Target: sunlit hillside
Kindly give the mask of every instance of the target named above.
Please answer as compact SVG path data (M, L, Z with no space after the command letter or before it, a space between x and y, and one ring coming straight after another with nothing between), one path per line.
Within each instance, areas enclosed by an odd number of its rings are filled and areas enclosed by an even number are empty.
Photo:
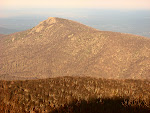
M150 79L150 39L145 37L129 34L120 33L107 31L100 31L77 22L70 20L59 18L50 17L46 20L41 22L33 28L28 30L8 35L3 36L0 40L0 79L10 80L25 79L37 79L53 77L60 76L87 76L107 78L120 79L124 79L128 78L133 79Z

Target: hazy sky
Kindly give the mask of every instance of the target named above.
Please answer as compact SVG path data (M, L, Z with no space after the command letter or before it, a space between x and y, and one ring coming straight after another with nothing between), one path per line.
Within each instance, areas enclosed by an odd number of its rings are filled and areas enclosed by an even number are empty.
M4 17L11 16L19 15L22 13L26 14L30 13L30 11L37 9L52 8L89 8L106 9L112 9L135 10L150 10L150 0L0 0L0 17ZM22 10L23 8L24 12L20 12L20 14L15 12L17 10Z
M150 0L0 0L0 8L3 9L8 9L25 8L104 8L121 9L150 9Z

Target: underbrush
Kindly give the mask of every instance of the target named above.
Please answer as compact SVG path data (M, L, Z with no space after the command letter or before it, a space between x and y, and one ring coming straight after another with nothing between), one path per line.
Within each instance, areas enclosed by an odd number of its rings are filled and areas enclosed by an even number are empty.
M115 80L99 79L88 77L58 77L54 78L39 80L13 81L0 81L0 113L56 113L150 113L150 81L142 80Z

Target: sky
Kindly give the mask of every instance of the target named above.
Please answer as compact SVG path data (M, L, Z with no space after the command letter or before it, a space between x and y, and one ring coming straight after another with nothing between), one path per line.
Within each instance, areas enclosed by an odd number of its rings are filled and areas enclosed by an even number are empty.
M114 9L118 8L128 9L150 9L150 0L0 0L0 6L2 9L6 9L23 8L55 8L110 8Z
M89 8L104 9L108 9L131 10L150 10L150 0L0 0L0 17L8 16L9 15L13 15L11 14L10 13L10 11L16 10L27 9L32 9L55 8ZM25 12L27 13L30 11L28 10ZM14 13L13 13L14 16L16 14ZM9 13L8 12L9 10Z

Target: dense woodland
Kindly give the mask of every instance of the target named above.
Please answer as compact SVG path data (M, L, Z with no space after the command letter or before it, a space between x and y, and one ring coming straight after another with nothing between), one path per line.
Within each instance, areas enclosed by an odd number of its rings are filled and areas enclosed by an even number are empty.
M13 81L0 81L0 113L52 113L107 113L150 113L150 81L142 80L117 80L105 79L86 77L56 77L58 78L53 78L37 80Z

